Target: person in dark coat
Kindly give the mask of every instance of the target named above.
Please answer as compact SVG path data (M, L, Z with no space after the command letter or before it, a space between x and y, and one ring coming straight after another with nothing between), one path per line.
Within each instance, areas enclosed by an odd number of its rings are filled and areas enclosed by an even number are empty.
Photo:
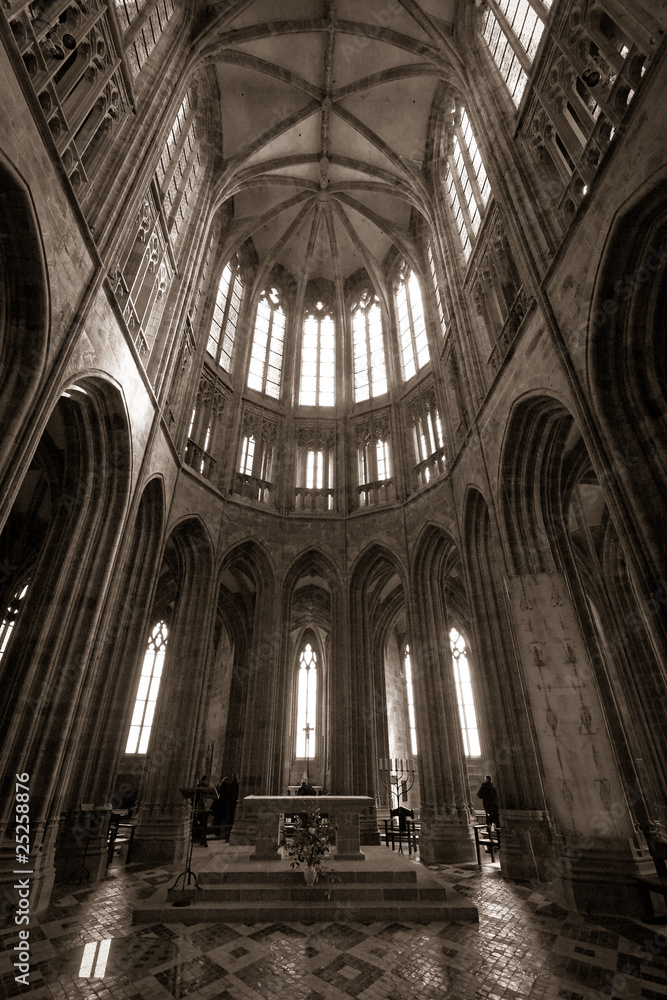
M307 781L303 780L299 789L297 790L296 795L299 796L311 795L314 796L317 794L316 791Z
M487 826L495 825L496 829L499 825L499 804L497 788L493 785L491 775L486 775L484 780L477 794L477 798L481 799L486 815Z

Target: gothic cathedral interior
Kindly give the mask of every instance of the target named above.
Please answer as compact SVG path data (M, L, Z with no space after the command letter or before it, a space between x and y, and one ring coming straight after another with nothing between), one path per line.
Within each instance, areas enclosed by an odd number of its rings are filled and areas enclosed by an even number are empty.
M640 913L639 879L664 864L667 836L666 583L667 5L654 0L3 0L1 15L0 204L0 654L2 798L1 888L14 880L14 776L29 776L34 910L44 906L86 849L89 868L104 871L109 809L132 804L136 860L179 863L187 843L188 809L181 792L201 776L238 773L241 792L230 843L247 843L244 795L284 795L304 779L333 794L372 796L376 812L362 824L362 843L375 844L394 796L420 818L422 861L470 862L477 789L487 771L498 788L505 878L551 884L569 907L590 913Z

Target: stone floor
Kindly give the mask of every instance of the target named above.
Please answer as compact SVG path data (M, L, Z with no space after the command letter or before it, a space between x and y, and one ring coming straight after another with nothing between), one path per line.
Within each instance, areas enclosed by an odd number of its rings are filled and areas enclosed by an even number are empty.
M16 984L12 967L16 927L0 930L0 997L24 996L77 1000L260 1000L406 1000L410 998L466 1000L667 1000L667 926L648 926L620 918L588 919L566 910L530 888L503 881L497 864L486 863L481 871L475 866L431 866L438 877L477 903L480 924L452 923L294 923L286 922L254 925L215 923L186 926L177 923L131 926L132 905L175 876L168 868L114 867L104 882L61 890L39 922L31 925L31 986Z

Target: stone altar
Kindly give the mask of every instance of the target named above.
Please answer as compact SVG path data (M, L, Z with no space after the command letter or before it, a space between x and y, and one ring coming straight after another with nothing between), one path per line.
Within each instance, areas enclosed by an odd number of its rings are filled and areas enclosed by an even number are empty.
M365 856L360 850L360 837L359 826L360 816L369 815L374 806L374 800L367 796L250 796L243 798L248 833L256 848L250 858L257 860L274 860L279 857L278 851L280 816L286 814L298 814L317 807L337 826L335 846L331 854L332 860L365 860Z

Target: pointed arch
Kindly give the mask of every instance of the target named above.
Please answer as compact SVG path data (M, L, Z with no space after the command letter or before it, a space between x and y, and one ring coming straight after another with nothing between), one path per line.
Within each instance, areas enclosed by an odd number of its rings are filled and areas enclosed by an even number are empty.
M10 161L0 151L0 230L4 234L0 244L0 366L2 388L0 392L0 469L4 469L10 449L16 449L16 441L44 369L49 338L50 317L48 276L44 246L36 211L27 183Z

